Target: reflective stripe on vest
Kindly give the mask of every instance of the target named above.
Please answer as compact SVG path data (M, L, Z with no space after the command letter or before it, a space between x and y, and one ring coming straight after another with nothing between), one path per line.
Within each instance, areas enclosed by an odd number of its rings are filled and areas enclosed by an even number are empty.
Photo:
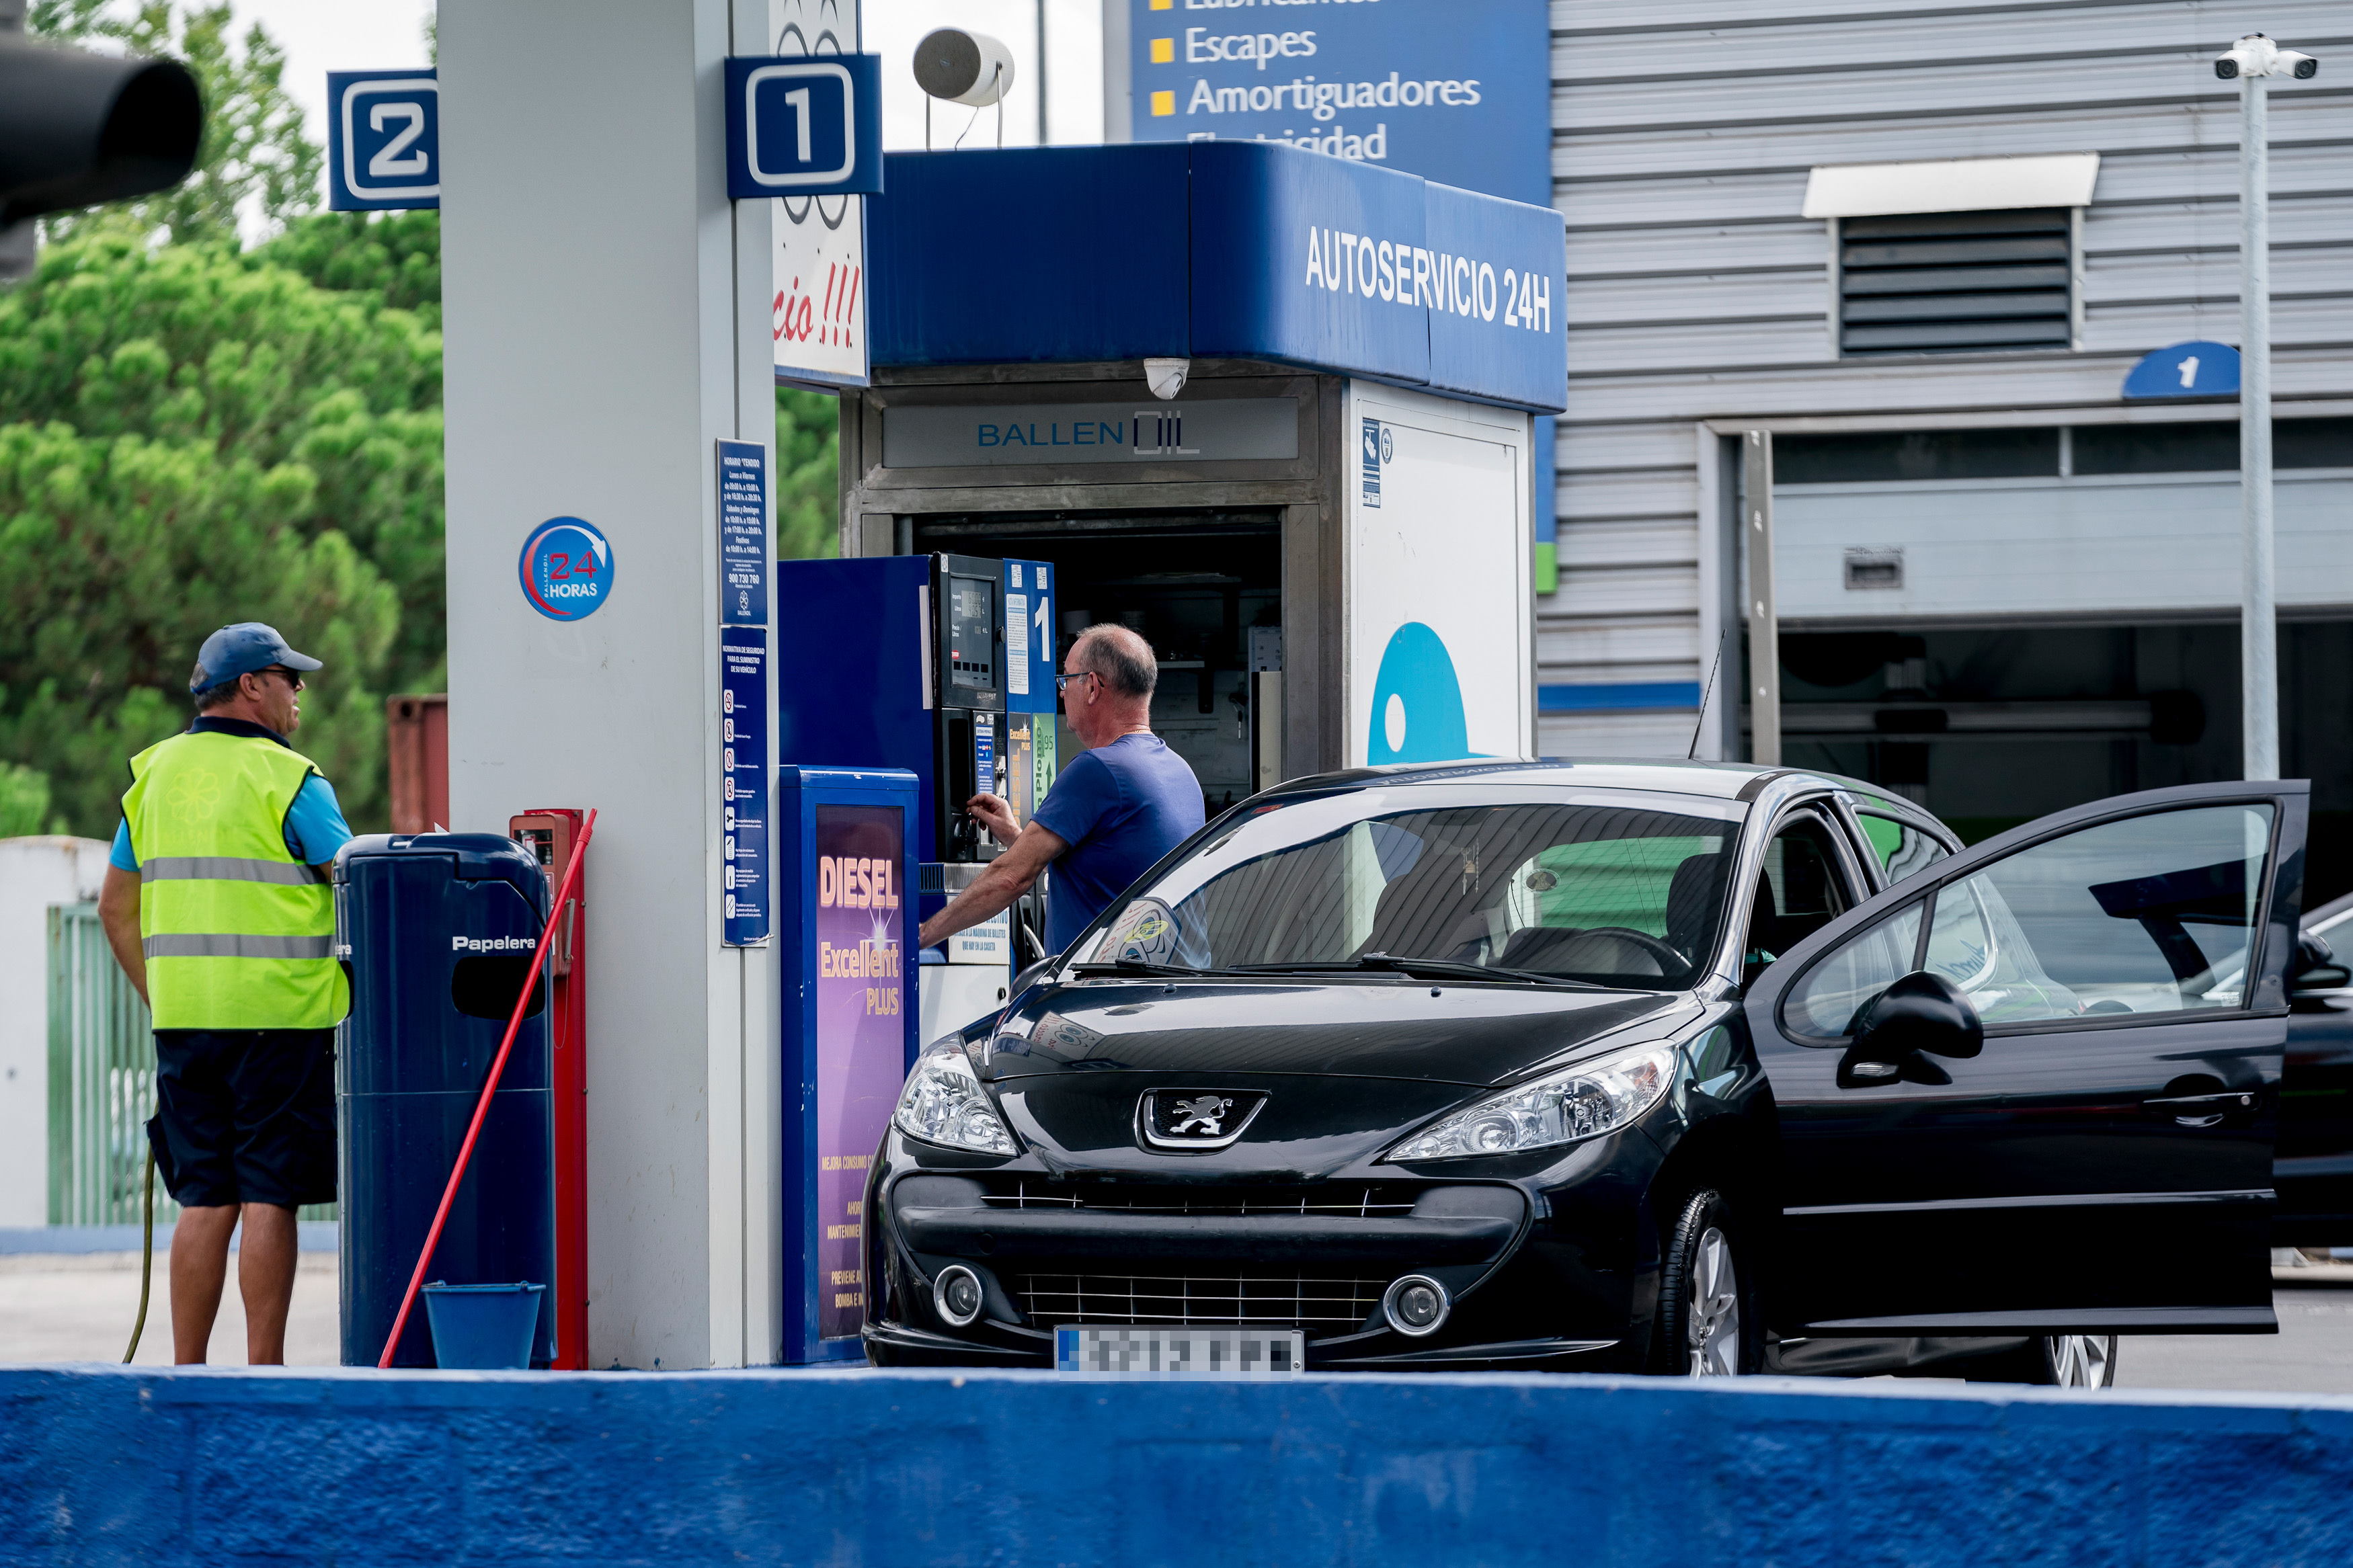
M174 736L132 759L133 784L122 801L134 854L141 863L141 926L154 1026L161 1028L315 1028L332 1026L348 1011L348 984L332 955L333 895L319 869L301 864L286 845L283 824L313 766L308 759L269 738L206 731Z
M226 856L186 856L183 857L157 857L142 861L140 869L141 881L203 879L241 880L287 886L304 886L329 881L323 868Z
M332 937L280 937L216 933L213 934L169 934L148 937L142 940L142 952L148 959L164 958L213 957L275 959L319 959L332 957Z

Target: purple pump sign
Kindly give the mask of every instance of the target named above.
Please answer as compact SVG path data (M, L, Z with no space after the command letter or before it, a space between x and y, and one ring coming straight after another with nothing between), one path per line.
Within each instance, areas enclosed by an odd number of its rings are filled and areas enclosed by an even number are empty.
M913 999L902 961L903 813L897 807L815 805L818 895L812 935L815 943L818 1336L825 1341L859 1335L866 1309L862 1203L869 1171L903 1082L907 1010Z

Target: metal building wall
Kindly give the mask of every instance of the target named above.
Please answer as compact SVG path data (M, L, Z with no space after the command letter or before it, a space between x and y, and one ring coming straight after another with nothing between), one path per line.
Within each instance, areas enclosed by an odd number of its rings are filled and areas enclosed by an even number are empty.
M1559 589L1538 601L1539 750L1546 754L1681 753L1693 738L1694 695L1720 639L1736 671L1740 647L1724 541L1725 484L1706 421L1832 429L1986 422L2052 425L2118 418L2121 376L2144 350L2192 337L2237 341L2237 89L2214 79L2208 60L2239 33L2258 29L2331 59L2316 81L2284 84L2272 95L2275 378L2282 413L2344 413L2353 381L2353 16L2340 0L2242 4L1830 0L1553 0L1555 201L1568 221L1569 408L1558 426ZM1816 164L2091 151L2103 160L2082 230L2083 336L2079 351L1841 360L1834 354L1828 225L1798 216L1809 171ZM1722 677L1700 754L1721 744Z

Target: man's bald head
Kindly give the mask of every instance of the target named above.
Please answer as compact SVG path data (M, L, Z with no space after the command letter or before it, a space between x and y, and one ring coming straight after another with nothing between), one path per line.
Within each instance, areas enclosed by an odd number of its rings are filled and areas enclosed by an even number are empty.
M1147 641L1134 631L1118 623L1102 623L1086 627L1076 639L1072 652L1079 668L1095 672L1113 694L1130 699L1149 699L1156 683L1156 661Z

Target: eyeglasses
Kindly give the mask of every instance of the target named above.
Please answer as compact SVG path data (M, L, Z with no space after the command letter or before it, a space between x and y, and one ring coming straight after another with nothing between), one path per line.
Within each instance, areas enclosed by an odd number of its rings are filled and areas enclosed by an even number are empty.
M1069 682L1092 677L1100 679L1096 672L1092 670L1058 674L1055 679L1058 693L1065 691Z

